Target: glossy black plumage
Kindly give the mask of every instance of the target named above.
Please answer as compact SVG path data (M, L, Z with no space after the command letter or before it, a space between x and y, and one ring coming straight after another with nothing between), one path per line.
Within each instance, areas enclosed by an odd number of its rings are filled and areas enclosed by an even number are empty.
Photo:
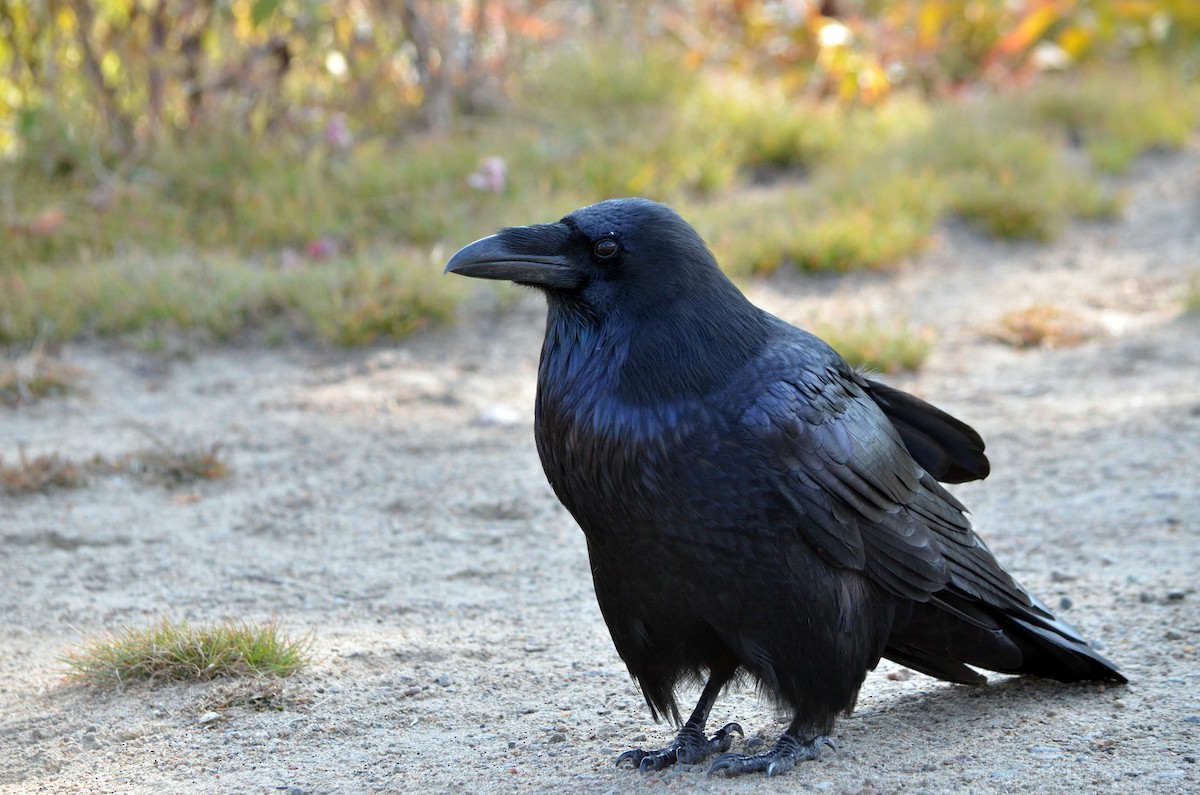
M722 273L698 234L669 208L639 198L587 206L554 224L509 229L460 250L446 269L463 275L512 280L542 289L550 307L539 373L535 431L539 454L551 486L586 534L597 598L618 652L639 684L653 713L682 720L674 691L682 680L708 681L700 703L670 747L621 755L646 770L728 749L733 725L706 742L703 727L720 687L744 671L796 716L773 750L756 756L722 755L713 770L781 772L818 754L839 713L851 710L866 673L884 656L943 679L967 684L985 681L972 667L1067 680L1124 678L1079 635L1011 579L972 530L963 507L941 484L984 478L990 471L982 440L969 426L930 405L855 372L825 342L753 306Z

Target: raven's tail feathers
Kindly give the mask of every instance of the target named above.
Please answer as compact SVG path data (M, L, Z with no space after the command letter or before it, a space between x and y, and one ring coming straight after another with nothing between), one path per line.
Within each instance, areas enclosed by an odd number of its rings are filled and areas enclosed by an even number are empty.
M886 657L921 672L949 681L965 684L982 684L987 679L967 666L1009 674L1030 675L1066 682L1100 680L1123 683L1127 681L1114 665L1094 650L1072 626L1054 617L1044 605L1034 598L1031 608L1023 610L1002 610L942 592L926 603L913 603L908 621L898 621L885 651Z
M1021 649L1024 659L1019 669L1005 672L1033 675L1065 682L1096 680L1104 680L1124 683L1128 681L1112 663L1098 653L1068 625L1063 625L1071 630L1073 637L1016 616L1005 616L1012 625L1005 633Z

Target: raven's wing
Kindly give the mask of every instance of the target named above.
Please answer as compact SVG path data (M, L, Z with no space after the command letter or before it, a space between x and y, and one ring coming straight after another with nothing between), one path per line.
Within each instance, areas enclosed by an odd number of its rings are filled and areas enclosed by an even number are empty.
M752 407L742 417L766 458L777 490L802 519L796 525L812 547L831 564L860 571L893 594L923 602L945 587L996 606L1037 610L1028 596L997 563L966 519L964 506L914 459L897 429L841 361L825 358L820 369L795 369L760 392Z
M1029 673L1072 681L1078 679L1124 679L1113 666L1090 649L1082 636L1016 583L972 530L963 505L917 462L898 430L842 358L813 336L803 333L774 349L760 365L756 396L738 419L751 436L777 492L796 512L795 529L824 560L835 566L859 571L888 592L931 608L916 611L942 627L931 651L931 637L915 626L891 639L887 655L928 673L961 682L978 682L982 678L960 664L966 662L1009 673ZM978 629L948 657L948 646L957 630L947 629L947 618Z
M990 471L990 464L984 452L985 442L974 429L938 408L912 395L856 374L856 381L883 411L900 435L910 453L923 469L939 481L946 483L957 483L986 478Z

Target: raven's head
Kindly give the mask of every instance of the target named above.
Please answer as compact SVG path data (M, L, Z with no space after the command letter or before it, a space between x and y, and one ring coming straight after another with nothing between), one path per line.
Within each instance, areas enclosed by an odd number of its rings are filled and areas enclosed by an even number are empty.
M601 328L628 353L621 364L622 390L639 392L639 398L710 388L761 346L765 336L762 315L721 272L714 258L696 231L668 206L638 197L604 201L575 211L556 223L509 228L466 246L452 257L445 271L473 277L506 280L538 288L546 293L550 307L548 340L584 326Z
M482 278L506 280L543 289L551 300L572 303L601 319L618 310L625 317L638 318L659 310L682 297L718 291L737 292L720 271L713 257L696 231L668 206L637 197L604 201L573 212L556 223L509 228L462 248L450 261L445 271Z

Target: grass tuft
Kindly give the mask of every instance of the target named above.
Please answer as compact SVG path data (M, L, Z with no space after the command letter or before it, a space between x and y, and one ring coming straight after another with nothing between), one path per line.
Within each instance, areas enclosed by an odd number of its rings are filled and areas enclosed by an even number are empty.
M1008 312L999 320L999 326L990 332L991 337L1014 347L1027 348L1043 346L1052 347L1070 347L1079 345L1096 336L1097 330L1074 312L1050 305L1039 304Z
M77 488L85 483L86 479L79 466L70 460L56 454L42 455L31 458L27 457L23 448L18 451L18 459L15 465L10 466L0 457L0 491L10 496L15 496L34 493L45 493L57 489Z
M902 323L882 323L876 319L869 319L856 325L818 325L814 332L826 341L854 367L858 369L893 374L904 371L915 371L922 365L932 350L935 342L933 329L927 327L918 329Z
M1184 311L1187 313L1196 313L1200 312L1200 274L1197 274L1190 280L1185 292L1184 301Z
M110 459L98 454L81 464L57 453L28 458L23 449L19 449L16 465L7 465L0 457L0 491L13 496L35 493L45 493L57 489L80 487L86 483L88 475L126 474L143 481L173 487L224 478L230 473L223 446L217 443L206 445L169 445L151 435L155 445L145 450L121 455Z
M0 405L14 406L24 404L31 404L45 398L62 397L78 390L82 374L79 370L46 353L44 346L38 344L30 352L12 360L0 358Z
M145 450L120 456L108 462L98 459L95 463L98 468L127 473L145 481L172 486L187 485L202 481L221 479L230 474L223 447L219 443L193 446L171 446L155 439L155 445Z
M194 626L185 622L174 623L164 616L157 625L142 629L126 628L89 642L63 656L68 679L91 685L114 686L137 680L164 681L202 681L225 677L256 676L290 676L308 663L309 636L297 641L290 640L274 622L258 624L230 619L221 622Z

